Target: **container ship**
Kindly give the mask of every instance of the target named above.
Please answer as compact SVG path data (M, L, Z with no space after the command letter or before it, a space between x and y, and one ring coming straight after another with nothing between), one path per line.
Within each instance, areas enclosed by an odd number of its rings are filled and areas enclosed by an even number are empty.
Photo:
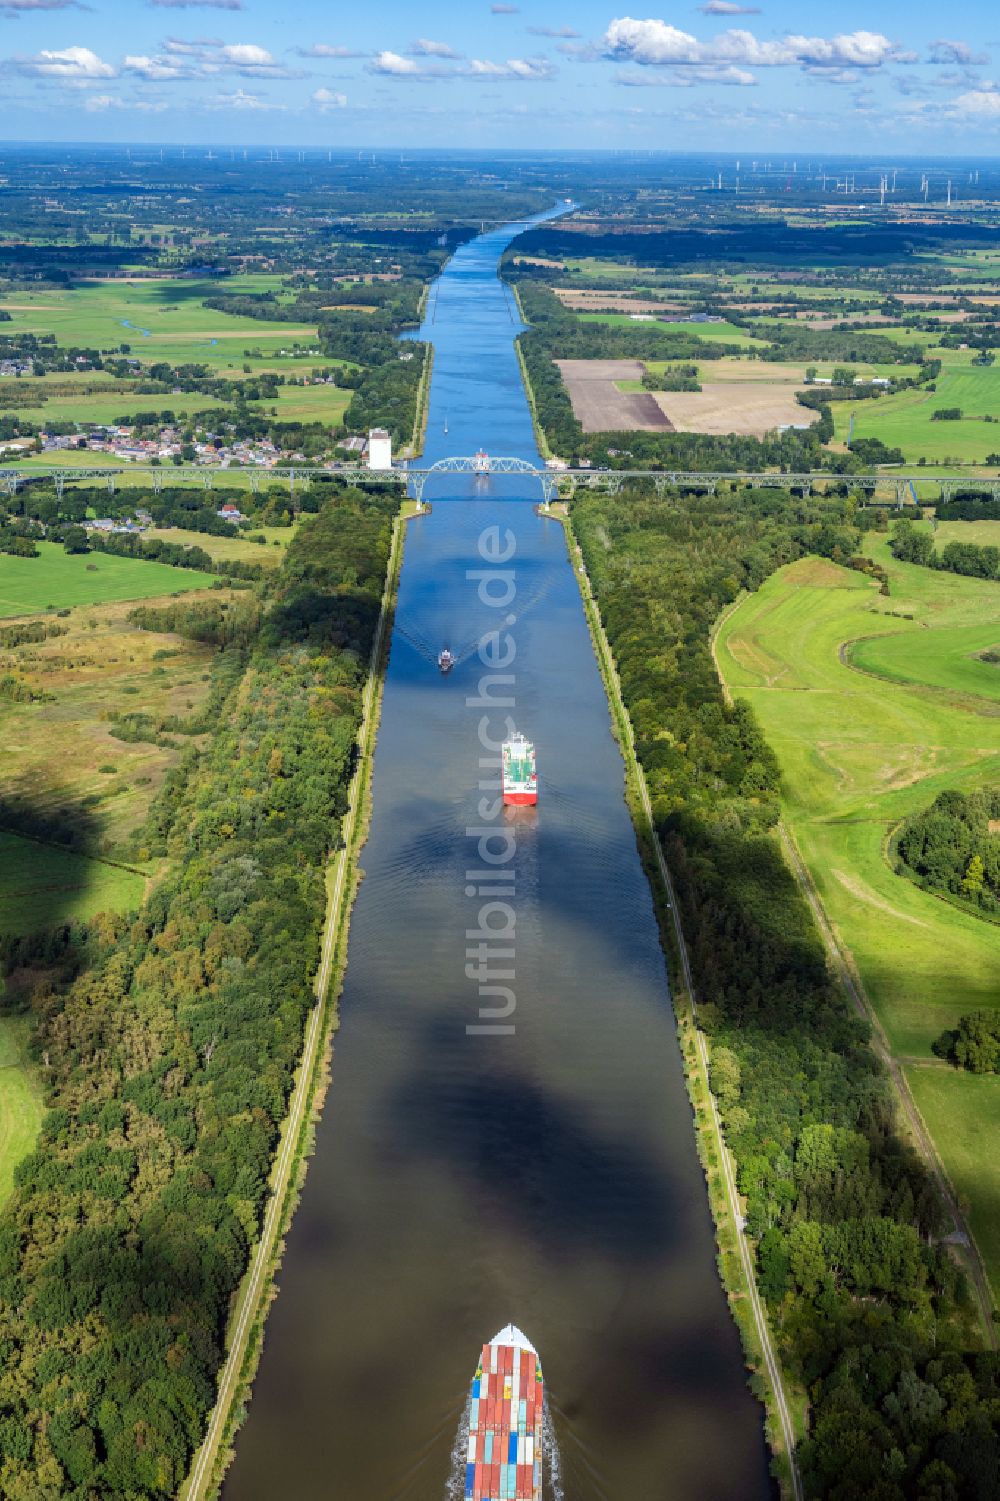
M478 1369L472 1383L464 1501L541 1501L544 1391L542 1372L537 1352L523 1333L514 1325L508 1325L483 1347Z
M502 792L504 804L518 806L537 804L537 783L535 753L534 745L521 734L517 732L512 738L503 742L501 758Z
M442 674L447 674L455 666L456 658L449 648L445 646L438 656L438 666Z

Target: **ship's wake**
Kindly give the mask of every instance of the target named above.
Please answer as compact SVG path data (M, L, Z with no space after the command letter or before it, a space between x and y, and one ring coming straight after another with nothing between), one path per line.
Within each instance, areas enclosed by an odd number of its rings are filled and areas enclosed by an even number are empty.
M560 1452L548 1402L546 1396L543 1412L542 1447L542 1480L541 1493L542 1501L565 1501L561 1475ZM459 1422L451 1452L449 1476L444 1495L444 1501L465 1501L466 1495L465 1482L469 1426L471 1417L471 1394L467 1399Z
M476 653L484 639L482 632L463 640L456 646L446 638L435 643L431 641L420 631L408 625L402 625L397 618L394 628L394 634L406 641L413 650L430 664L436 667L441 646L446 644L452 652L455 667L461 666ZM527 616L541 603L552 587L553 579L550 575L524 599L519 599L512 607L519 619Z

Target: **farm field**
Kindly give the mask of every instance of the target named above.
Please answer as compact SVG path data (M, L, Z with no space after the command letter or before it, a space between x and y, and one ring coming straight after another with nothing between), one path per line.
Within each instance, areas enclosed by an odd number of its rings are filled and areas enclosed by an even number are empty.
M322 422L329 425L335 425L341 422L354 394L352 390L327 384L304 386L295 384L278 387L276 398L268 398L265 402L251 405L251 409L269 410L274 406L279 421Z
M86 847L117 847L141 824L150 801L190 740L180 733L157 745L148 739L124 741L115 737L112 715L142 712L155 722L167 718L185 719L201 706L210 690L214 648L179 636L141 630L128 623L131 601L71 611L70 616L51 622L67 629L65 634L11 648L0 648L0 675L13 675L47 700L31 702L0 701L0 740L7 753L0 767L0 799L58 820L65 816L86 833ZM212 600L231 598L231 591L218 591ZM149 603L171 603L162 597Z
M210 587L213 581L210 575L163 564L99 553L70 555L59 544L40 541L38 558L23 558L0 554L0 619L43 612L49 609L98 604L104 602L142 599Z
M953 357L965 352L940 351L946 363L933 391L916 389L888 395L874 401L837 403L833 408L836 438L846 442L852 411L855 417L854 438L879 438L889 446L901 448L908 462L925 455L929 461L951 458L954 462L983 462L988 454L1000 451L1000 431L997 424L982 419L1000 414L1000 367L974 367ZM964 416L958 420L933 420L935 409L960 408Z
M939 521L934 534L936 547L939 552L951 541L969 542L981 546L1000 546L1000 521Z
M626 360L562 360L556 362L572 403L574 412L585 432L626 430L667 431L670 425L654 395L641 391L642 362Z
M134 356L147 361L199 362L216 366L241 359L244 344L272 354L297 340L315 340L317 329L235 316L204 306L203 298L224 292L252 290L242 282L199 281L167 278L161 280L94 282L66 291L55 290L12 296L3 303L12 321L4 324L5 332L53 333L60 345L112 349L128 343Z
M12 1189L14 1168L34 1148L44 1111L42 1091L38 1075L28 1056L28 1042L32 1023L28 1017L3 1015L0 1019L0 1207L4 1204Z
M138 394L122 387L115 391L84 392L49 397L42 403L17 408L17 416L22 423L29 423L37 430L44 431L47 425L56 422L76 422L82 424L112 424L139 411L163 410L168 407L177 414L179 420L227 404L219 399L196 392L189 392L179 397L165 397L160 395Z
M704 323L688 320L680 320L654 325L658 330L691 335L708 342L719 342L747 348L760 347L765 342L749 334L743 329L727 322L713 323ZM583 321L598 322L630 327L636 326L634 319L627 314L606 314L586 312L579 312L575 315Z
M787 385L767 384L760 381L715 383L703 379L701 392L656 392L653 397L676 431L716 434L746 434L762 437L769 431L783 425L807 427L818 419L818 414L800 405L795 398L794 390Z
M784 569L738 606L720 630L717 647L720 672L733 694L750 700L782 765L784 816L840 940L853 956L893 1053L903 1062L930 1130L959 1189L971 1201L973 1227L996 1221L995 1135L980 1129L983 1096L1000 1102L1000 1079L986 1092L970 1077L930 1066L933 1040L966 1012L1000 1006L1000 929L927 893L891 869L884 851L898 821L927 806L945 788L968 790L1000 780L1000 743L995 698L958 696L924 687L882 682L851 670L840 657L845 644L883 629L918 641L929 684L951 655L953 632L982 623L1000 637L1000 593L994 583L938 573L893 561L883 541L871 549L889 572L893 595L884 600L869 581L818 559L803 560ZM1000 1237L993 1231L979 1243L995 1288L1000 1287ZM913 622L891 617L889 610L913 613Z
M927 1127L937 1145L949 1179L968 1214L969 1224L983 1257L995 1299L1000 1303L1000 1160L995 1145L1000 1136L1000 1076L979 1076L957 1071L949 1065L912 1065L905 1070L907 1083Z
M233 536L219 536L176 527L156 528L148 534L159 540L177 543L181 545L201 547L213 560L253 562L276 567L282 560L285 548L294 534L294 527L255 527L252 534L266 536L266 546L250 541L246 533L234 531Z

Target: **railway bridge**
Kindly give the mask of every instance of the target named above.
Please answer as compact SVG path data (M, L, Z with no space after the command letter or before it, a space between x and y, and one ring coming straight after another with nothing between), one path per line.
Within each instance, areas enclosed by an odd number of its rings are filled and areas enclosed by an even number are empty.
M287 484L291 493L315 479L334 478L359 486L394 485L416 498L418 511L423 508L427 487L440 478L467 474L486 491L494 477L521 476L527 484L537 485L545 510L556 497L569 498L581 488L617 494L634 481L653 485L658 494L681 490L713 494L722 486L793 489L805 495L843 484L874 499L880 493L899 507L916 498L916 486L935 487L940 500L949 500L959 488L1000 499L1000 477L977 477L956 473L889 470L844 474L833 471L785 472L694 471L641 468L547 467L517 457L449 456L426 466L414 461L378 470L359 463L265 467L182 464L178 466L135 463L79 466L21 464L0 469L0 492L13 497L23 485L39 481L51 482L60 497L68 484L101 483L113 494L121 483L139 479L155 493L179 483L192 483L207 489L246 482L253 493L275 482Z

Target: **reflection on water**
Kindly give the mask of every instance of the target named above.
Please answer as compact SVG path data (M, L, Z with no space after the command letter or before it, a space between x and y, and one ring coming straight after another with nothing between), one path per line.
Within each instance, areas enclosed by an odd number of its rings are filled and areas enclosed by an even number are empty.
M434 513L410 523L376 756L374 818L362 861L366 876L355 909L331 1089L288 1245L252 1405L225 1491L226 1500L440 1501L448 1486L455 1437L482 1342L513 1320L541 1351L562 1460L562 1487L570 1501L750 1501L770 1494L759 1411L746 1389L740 1348L717 1281L714 1246L652 909L623 798L623 771L560 524L538 516L521 480L451 478L428 493ZM468 577L483 529L494 524L514 533L516 723L538 746L539 806L516 817L516 1010L513 1036L468 1036L480 999L465 971L466 935L479 906L465 895L479 797L479 711L468 707L484 669L469 645L496 622ZM509 233L497 230L458 252L430 298L435 364L426 458L486 450L538 460L515 356L511 311L495 269ZM445 677L436 669L436 652L447 642L463 660Z

